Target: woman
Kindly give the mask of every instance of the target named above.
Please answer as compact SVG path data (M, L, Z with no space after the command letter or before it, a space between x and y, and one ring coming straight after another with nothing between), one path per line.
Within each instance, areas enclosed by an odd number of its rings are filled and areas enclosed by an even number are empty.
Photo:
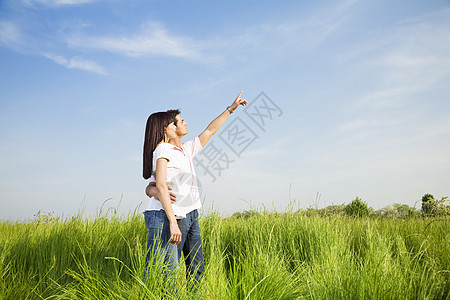
M182 142L182 138L188 134L187 123L181 116L179 110L169 110L176 128L175 132L176 136L169 138L169 144L164 144L167 151L167 173L157 174L160 169L156 169L156 188L152 186L152 178L146 190L147 195L151 197L149 201L156 207L159 195L165 195L167 203L169 200L169 192L166 185L160 181L164 178L164 174L167 174L167 180L176 196L176 202L172 205L178 220L178 225L181 232L181 241L178 245L178 259L184 254L187 273L188 277L195 280L196 283L200 282L204 268L203 252L198 218L199 214L197 210L201 208L201 202L198 190L196 175L193 160L194 156L203 148L210 139L219 129L233 112L240 106L247 105L247 101L241 97L242 90L233 103L229 106L217 117L211 122L203 132L192 140L186 142ZM162 173L164 170L163 161L161 167Z
M181 242L181 233L177 223L168 192L168 188L166 184L167 168L171 166L169 149L170 147L169 141L176 137L176 129L172 115L166 112L158 112L149 116L146 126L143 156L143 177L148 180L153 174L156 180L157 195L159 200L149 201L144 211L145 221L147 227L149 231L148 242L148 252L146 258L146 267L151 257L153 257L153 264L156 264L158 259L166 261L169 270L175 270L178 264L177 249L176 245Z

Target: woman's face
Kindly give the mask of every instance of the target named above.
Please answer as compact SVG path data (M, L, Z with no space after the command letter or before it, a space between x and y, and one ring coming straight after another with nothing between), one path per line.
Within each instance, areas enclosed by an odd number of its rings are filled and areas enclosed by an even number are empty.
M172 139L173 138L177 137L176 131L177 127L174 124L174 122L171 122L165 129L165 134L168 140Z

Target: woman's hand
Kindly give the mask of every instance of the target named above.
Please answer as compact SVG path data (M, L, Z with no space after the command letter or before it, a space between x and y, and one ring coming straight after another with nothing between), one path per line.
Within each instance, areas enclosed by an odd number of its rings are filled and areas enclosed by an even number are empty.
M170 224L170 229L171 237L169 241L170 243L178 245L181 241L181 232L179 229L177 222L176 221L171 223Z
M248 104L248 103L245 99L241 98L241 96L243 92L244 91L241 91L233 103L230 107L230 109L234 111L234 110L238 108L239 105L243 105L243 106Z

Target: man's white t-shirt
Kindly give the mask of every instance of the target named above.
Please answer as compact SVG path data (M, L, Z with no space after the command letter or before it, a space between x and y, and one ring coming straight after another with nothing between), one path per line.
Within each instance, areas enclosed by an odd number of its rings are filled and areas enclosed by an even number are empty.
M162 143L157 146L153 153L153 174L149 181L155 181L154 174L156 167L156 161L160 158L168 159L166 181L168 186L172 187L172 191L176 196L176 203L171 205L177 218L185 218L186 214L196 209L201 208L201 203L197 179L192 159L202 148L199 138L197 137L193 140L182 143L181 148L168 143ZM161 202L152 197L150 198L144 211L151 210L159 210L163 209Z

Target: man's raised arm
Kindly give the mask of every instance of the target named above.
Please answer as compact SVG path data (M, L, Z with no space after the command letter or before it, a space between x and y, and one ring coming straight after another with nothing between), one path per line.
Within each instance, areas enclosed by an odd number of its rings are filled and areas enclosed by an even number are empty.
M232 113L240 106L238 105L243 105L243 106L248 104L246 100L242 98L241 97L243 91L241 91L235 100L232 105L228 106L227 109L211 122L205 130L199 135L199 139L202 146L203 148L205 145L213 135L217 132L227 119L230 115Z

